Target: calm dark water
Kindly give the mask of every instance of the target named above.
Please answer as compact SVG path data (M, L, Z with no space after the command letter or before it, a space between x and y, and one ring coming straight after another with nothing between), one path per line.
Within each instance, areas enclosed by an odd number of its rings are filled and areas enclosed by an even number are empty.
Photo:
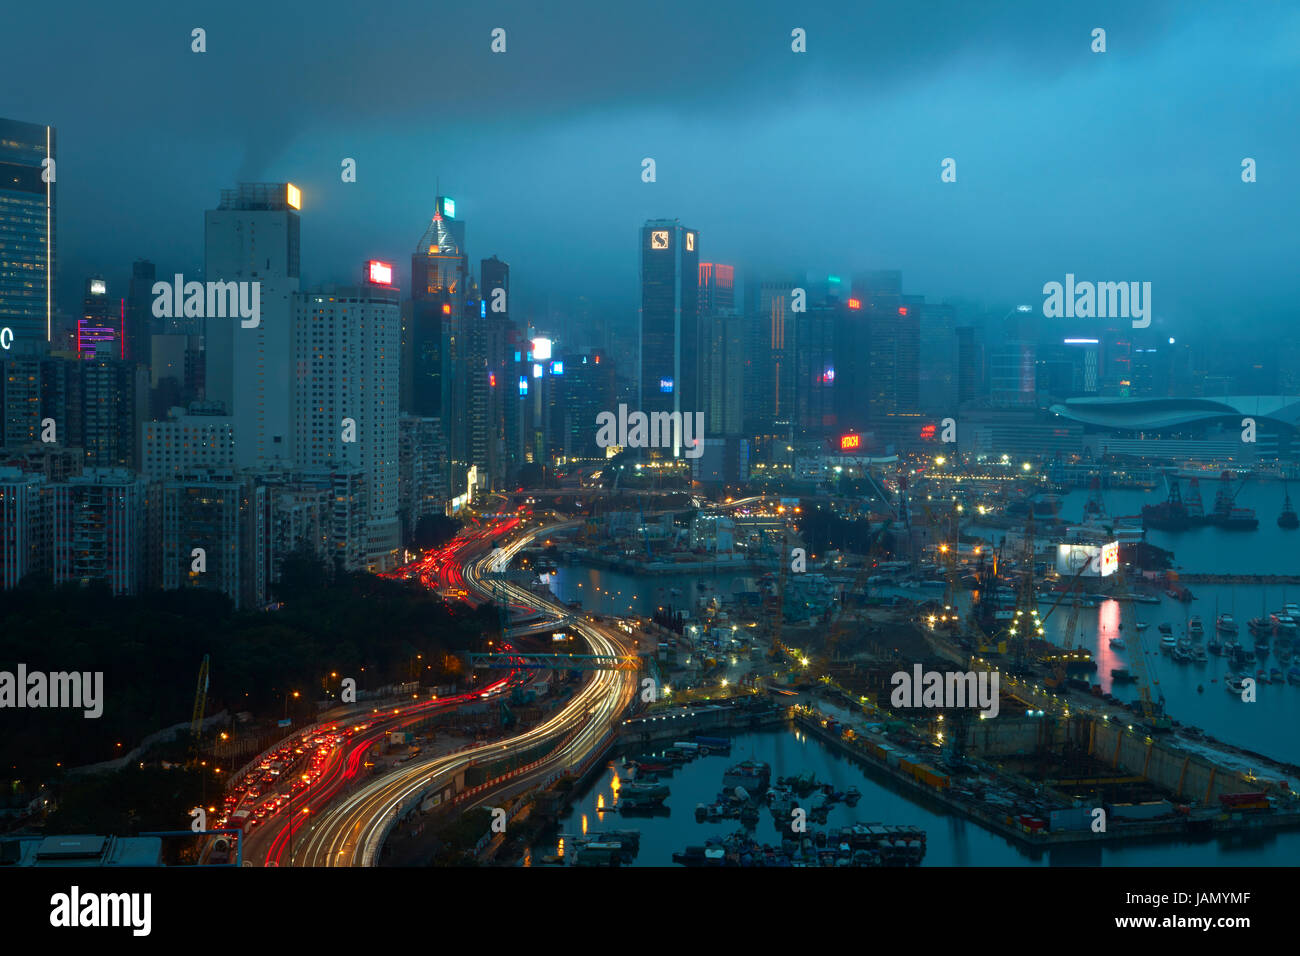
M1300 832L1246 840L1239 838L1108 847L1061 848L1032 856L1018 846L963 819L949 815L940 805L924 805L813 738L791 729L747 734L734 738L731 756L711 755L690 762L665 779L671 790L667 816L636 816L601 810L614 804L615 780L621 780L619 763L613 762L584 790L560 825L560 833L577 834L614 829L639 829L642 841L635 866L674 866L671 855L690 845L702 845L709 836L724 836L742 828L738 820L699 824L693 814L697 802L711 803L721 788L722 773L732 764L752 756L772 765L773 778L812 771L819 782L830 782L838 789L857 786L864 796L853 809L839 803L831 812L825 826L809 823L810 831L829 829L861 821L920 826L927 831L927 851L923 866L1035 866L1060 865L1159 866L1293 866L1300 853ZM759 841L778 845L781 839L769 812L764 808L753 831ZM558 838L533 848L534 859L557 850Z
M740 823L697 824L692 813L697 802L711 802L721 786L722 770L751 753L773 765L775 776L810 770L840 788L857 784L865 796L856 808L837 807L831 814L829 826L856 821L916 824L930 831L926 865L1008 865L1057 863L1125 865L1292 865L1300 856L1300 834L1195 843L1165 843L1085 851L1056 851L1050 859L1030 860L1018 847L971 824L945 815L941 808L921 806L815 741L803 740L788 731L740 737L731 757L702 757L673 775L672 816L621 821L616 813L597 814L598 798L610 805L613 771L607 771L582 799L564 828L580 833L584 813L590 830L631 826L644 832L639 865L669 865L672 852L704 841L705 835L733 833ZM1218 613L1232 612L1240 628L1238 640L1250 641L1246 620L1300 599L1300 588L1190 584L1196 599L1189 606L1162 596L1160 605L1103 603L1100 608L1080 608L1075 643L1091 650L1099 667L1093 679L1126 701L1137 696L1132 684L1112 687L1111 668L1130 667L1137 650L1133 624L1140 620L1150 625L1142 634L1149 668L1172 716L1217 738L1291 763L1300 763L1300 686L1281 683L1259 684L1255 703L1244 703L1224 691L1225 661L1212 654L1206 664L1178 664L1159 651L1159 623L1169 623L1177 636L1184 633L1191 614L1199 615L1209 637ZM1300 574L1300 531L1284 532L1274 523L1284 495L1281 483L1252 482L1238 494L1237 505L1255 508L1261 524L1256 532L1230 532L1209 528L1180 533L1150 532L1150 543L1174 552L1175 567L1187 573ZM757 589L757 576L688 574L641 579L613 572L569 566L561 568L552 587L564 600L582 600L588 609L647 615L664 604L689 613L699 595ZM1142 505L1165 499L1162 491L1113 491L1102 495L1109 515L1138 515ZM1070 609L1062 606L1045 621L1048 640L1062 642ZM1068 520L1081 520L1088 492L1077 490L1064 498L1062 515ZM766 811L758 824L763 839L776 843L776 832ZM1205 506L1213 505L1215 482L1201 483ZM1128 647L1111 650L1109 637L1123 633ZM894 592L915 599L935 593L901 590ZM1266 668L1279 665L1272 655L1259 661ZM1300 504L1300 486L1293 488L1293 500Z

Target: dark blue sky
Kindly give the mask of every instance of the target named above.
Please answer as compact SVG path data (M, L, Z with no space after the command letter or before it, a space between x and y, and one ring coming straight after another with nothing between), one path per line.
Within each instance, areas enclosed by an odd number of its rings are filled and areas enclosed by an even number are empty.
M511 263L521 297L585 292L622 310L635 310L637 226L647 217L675 217L700 230L703 257L740 265L834 271L901 267L906 291L989 303L1042 302L1041 285L1072 272L1081 279L1151 281L1157 323L1182 331L1217 323L1263 330L1295 321L1300 179L1300 8L1286 3L894 3L632 2L368 4L322 0L310 3L8 4L0 37L0 115L58 127L62 292L77 297L85 273L124 277L136 255L153 258L164 272L201 266L203 211L237 180L293 181L303 187L303 269L306 282L351 281L366 256L393 259L405 286L410 255L431 214L436 180L457 200L473 261L496 253ZM190 29L207 30L207 54L190 53ZM358 183L339 181L344 156L358 160ZM507 29L507 53L488 50L493 27ZM1106 28L1108 53L1090 52L1092 28ZM940 183L942 158L956 158L958 182ZM1258 183L1241 183L1240 161L1258 161ZM807 54L789 50L793 27L807 30ZM658 182L641 183L640 161L657 160Z

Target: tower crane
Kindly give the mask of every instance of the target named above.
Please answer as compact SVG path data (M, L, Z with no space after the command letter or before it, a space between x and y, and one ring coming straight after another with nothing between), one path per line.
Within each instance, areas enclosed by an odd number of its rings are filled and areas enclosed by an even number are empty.
M203 717L206 706L206 696L209 684L209 673L210 657L206 653L203 658L199 672L190 728L191 739L197 753Z

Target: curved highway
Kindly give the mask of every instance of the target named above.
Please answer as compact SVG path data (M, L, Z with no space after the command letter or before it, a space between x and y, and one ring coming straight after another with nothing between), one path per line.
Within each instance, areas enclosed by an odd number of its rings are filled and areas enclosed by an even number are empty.
M523 777L509 781L512 791L522 782L534 782L580 763L612 729L621 713L632 701L636 686L635 671L593 671L593 677L561 710L539 725L504 741L481 745L417 762L369 783L296 828L301 845L294 850L294 865L339 866L374 865L392 820L434 783L450 780L477 760L504 757L547 741L561 746L560 751ZM537 528L465 566L465 582L484 596L501 598L552 614L558 620L571 616L566 608L505 580L485 580L485 576L505 569L514 555L541 533L554 531L559 525ZM626 655L616 635L580 617L569 624L586 642L594 654ZM487 793L475 805L491 798Z

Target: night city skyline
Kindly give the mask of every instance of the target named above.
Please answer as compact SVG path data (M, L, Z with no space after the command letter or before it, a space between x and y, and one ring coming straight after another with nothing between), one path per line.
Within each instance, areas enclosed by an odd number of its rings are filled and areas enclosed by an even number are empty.
M199 928L264 943L273 926L297 946L443 942L443 926L506 911L476 942L519 950L542 931L676 914L747 917L769 899L727 870L779 868L781 915L875 928L926 946L1121 937L1127 928L1250 929L1287 919L1271 875L1300 856L1300 344L1295 255L1300 246L1300 4L1107 0L837 4L742 0L528 3L103 4L60 0L0 11L0 903L9 929L99 928L193 945ZM528 869L544 893L512 894L501 872L476 885L427 871ZM658 870L709 869L707 892L661 898ZM998 919L953 920L984 885L999 887ZM869 876L867 905L837 906L861 881L844 869L906 870ZM704 938L690 923L661 934L669 944ZM161 870L207 868L202 886Z

